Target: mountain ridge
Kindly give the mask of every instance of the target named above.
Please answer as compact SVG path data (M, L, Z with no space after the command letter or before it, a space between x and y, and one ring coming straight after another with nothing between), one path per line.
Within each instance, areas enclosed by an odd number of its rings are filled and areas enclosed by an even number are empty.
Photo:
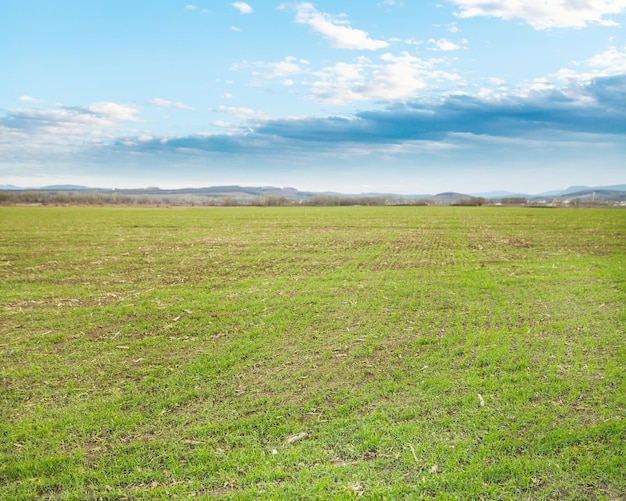
M355 194L349 194L331 191L301 191L292 187L260 186L226 185L189 188L163 189L157 187L135 188L97 188L72 184L50 185L37 188L25 188L9 184L4 184L0 186L0 191L18 192L23 191L52 192L91 192L104 194L176 196L204 196L244 198L259 197L282 197L292 200L304 200L320 196L331 197L358 198L395 198L409 200L432 199L452 202L474 198L483 198L490 201L518 198L523 198L530 201L543 199L587 197L608 199L615 195L616 199L622 200L626 198L626 184L622 184L603 186L579 186L575 185L564 189L546 191L538 194L504 191L494 191L465 193L450 191L433 194L398 194L386 192L371 192Z

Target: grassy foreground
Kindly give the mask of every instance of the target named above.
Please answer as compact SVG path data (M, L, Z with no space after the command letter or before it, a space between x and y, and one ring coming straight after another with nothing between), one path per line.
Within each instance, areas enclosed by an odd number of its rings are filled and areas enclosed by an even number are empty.
M0 208L0 499L330 499L623 499L626 492L626 334L626 211L409 207L343 208L221 209Z

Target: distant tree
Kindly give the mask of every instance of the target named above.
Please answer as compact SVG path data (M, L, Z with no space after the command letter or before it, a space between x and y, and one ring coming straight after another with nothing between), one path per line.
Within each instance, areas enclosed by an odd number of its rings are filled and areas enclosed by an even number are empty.
M522 205L526 203L527 202L526 198L522 197L506 197L501 199L501 203L503 204L510 205Z
M222 201L222 205L225 206L231 207L233 206L237 206L239 205L238 200L232 197L225 197Z
M481 197L472 197L468 198L462 199L461 200L457 202L452 204L452 205L459 206L480 206L484 205L486 201L485 198Z
M269 207L286 206L289 202L287 198L283 196L273 195L268 195L266 196L258 196L251 200L250 204L252 205Z

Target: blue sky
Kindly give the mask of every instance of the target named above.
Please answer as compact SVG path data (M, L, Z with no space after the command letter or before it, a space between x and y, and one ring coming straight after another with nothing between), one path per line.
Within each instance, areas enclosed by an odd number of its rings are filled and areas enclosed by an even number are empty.
M575 185L602 185L626 183L626 0L385 0L296 2L196 0L107 1L63 0L2 0L0 12L0 184L35 186L66 183L108 187L193 187L229 184L286 186L318 191L422 193L504 190L532 193Z

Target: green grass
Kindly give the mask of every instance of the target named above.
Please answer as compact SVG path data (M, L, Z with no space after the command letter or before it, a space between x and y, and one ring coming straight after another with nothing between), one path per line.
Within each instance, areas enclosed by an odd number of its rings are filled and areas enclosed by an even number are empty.
M410 207L346 208L221 209L0 208L0 499L207 499L625 499L626 384L625 379L626 211ZM287 439L303 431L307 436L290 444Z

